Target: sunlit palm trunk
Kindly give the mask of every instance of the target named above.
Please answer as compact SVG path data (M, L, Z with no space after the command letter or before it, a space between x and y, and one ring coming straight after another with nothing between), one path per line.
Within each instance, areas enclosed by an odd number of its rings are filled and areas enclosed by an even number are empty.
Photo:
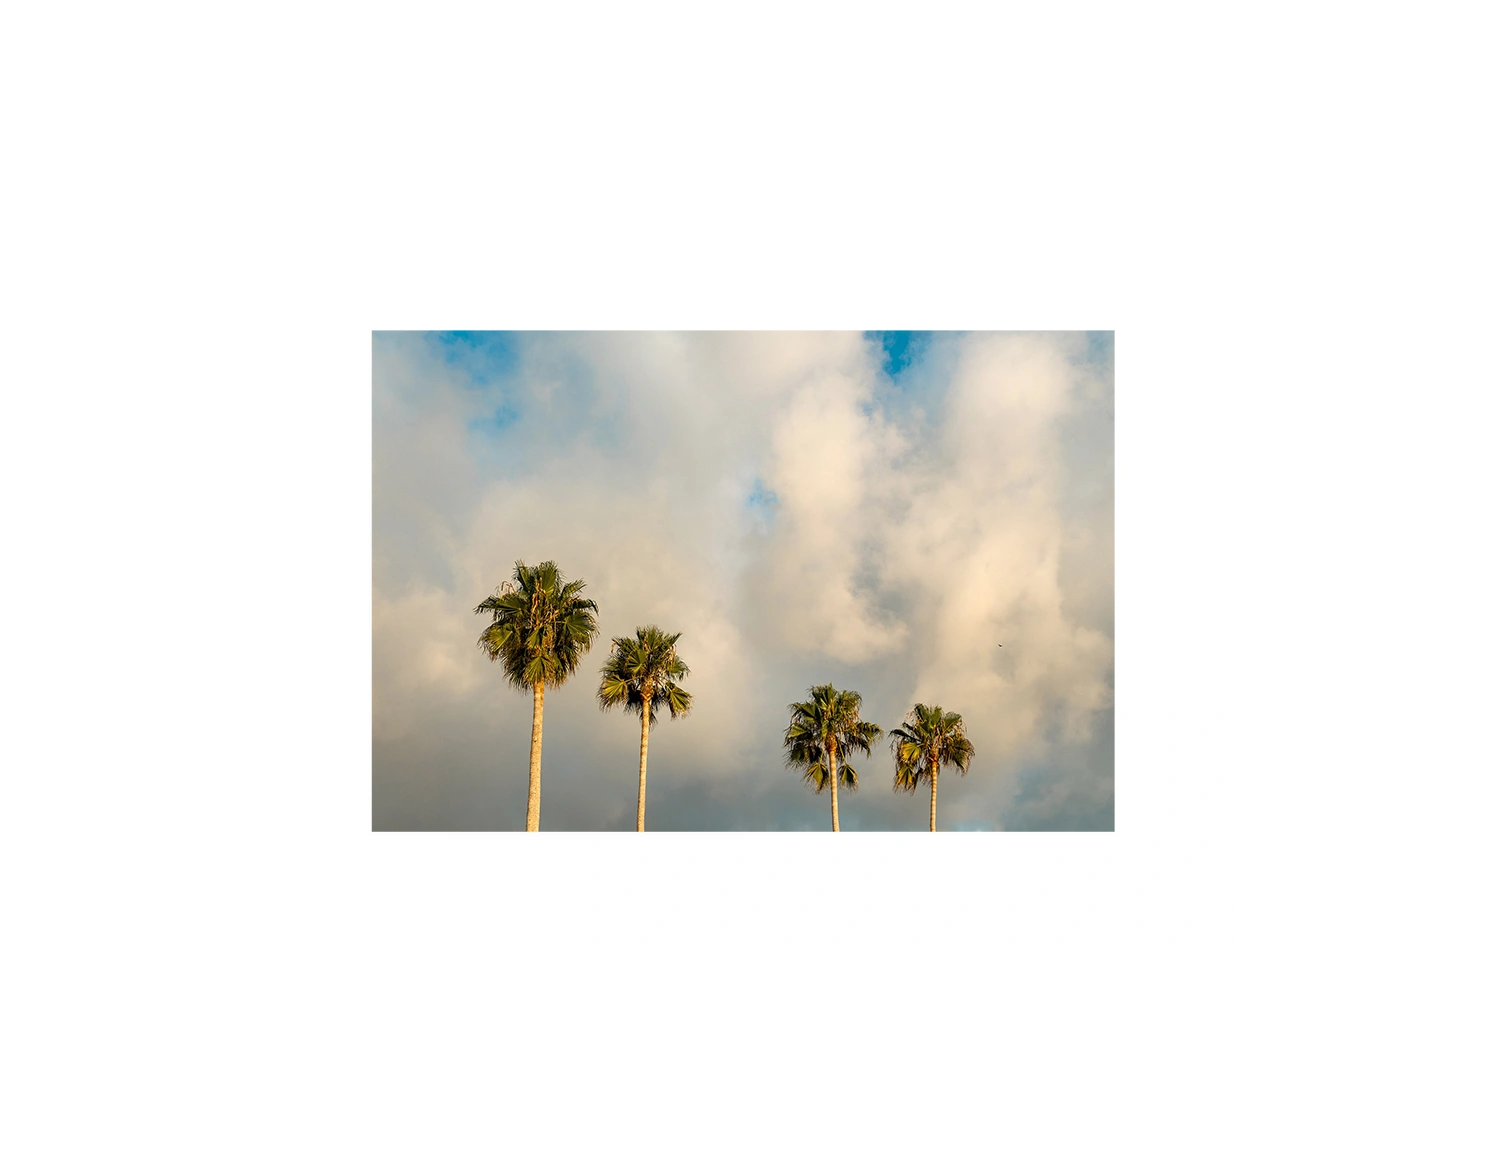
M930 776L930 786L931 790L930 801L930 831L935 831L936 825L937 792L938 778L938 768L935 762L931 767Z
M838 797L837 793L838 785L838 776L835 756L831 748L828 751L830 775L832 779L831 787L832 831L839 832Z
M530 772L527 811L526 832L539 831L540 785L544 687L543 683L535 683L533 690L533 717L530 756Z
M648 735L650 708L649 696L647 702L643 705L640 750L639 782L637 818L637 831L643 832L646 802L646 790Z

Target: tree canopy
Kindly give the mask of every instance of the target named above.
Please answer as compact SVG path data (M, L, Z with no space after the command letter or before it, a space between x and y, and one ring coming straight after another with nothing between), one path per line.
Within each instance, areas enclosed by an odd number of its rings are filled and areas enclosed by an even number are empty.
M649 722L654 724L663 709L674 719L684 716L691 710L692 696L677 684L691 672L676 652L676 645L681 633L668 634L654 625L637 628L635 636L613 639L611 653L602 668L598 697L601 709L608 710L621 707L638 715L649 707Z
M873 723L859 720L861 697L857 692L836 690L831 683L810 687L808 700L789 704L791 719L784 738L787 767L800 770L806 783L820 793L835 778L830 775L829 756L833 758L839 784L850 789L858 789L858 774L846 758L855 751L870 752L872 743L881 736L881 728Z
M936 771L945 766L953 766L965 774L975 753L961 715L944 711L941 707L916 704L903 724L889 733L896 762L894 790L912 791L922 782L930 783Z
M480 603L473 612L491 614L493 619L477 641L491 659L501 661L507 681L519 690L530 691L538 684L554 689L574 673L597 633L597 603L582 596L584 581L563 581L555 561L545 561L533 567L517 560L514 571L514 588L502 588Z

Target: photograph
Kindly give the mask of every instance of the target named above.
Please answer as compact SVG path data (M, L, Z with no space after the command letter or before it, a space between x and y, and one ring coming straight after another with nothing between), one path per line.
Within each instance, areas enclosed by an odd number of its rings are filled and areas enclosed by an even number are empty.
M377 332L373 334L373 826L374 830L1114 831L1114 332L866 332Z

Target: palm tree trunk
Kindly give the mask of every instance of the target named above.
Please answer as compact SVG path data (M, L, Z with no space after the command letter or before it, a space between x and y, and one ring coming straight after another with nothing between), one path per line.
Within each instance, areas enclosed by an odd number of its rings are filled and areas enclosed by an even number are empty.
M534 683L533 716L530 755L530 771L527 809L526 832L539 832L539 821L544 684Z
M930 776L931 797L930 802L930 831L935 831L936 825L938 765L934 762L931 767Z
M637 831L643 833L646 802L646 789L648 734L650 710L649 698L643 705L642 714L637 821Z
M840 831L839 826L838 803L838 778L836 758L833 751L829 748L828 753L830 767L831 785L832 831L836 832Z

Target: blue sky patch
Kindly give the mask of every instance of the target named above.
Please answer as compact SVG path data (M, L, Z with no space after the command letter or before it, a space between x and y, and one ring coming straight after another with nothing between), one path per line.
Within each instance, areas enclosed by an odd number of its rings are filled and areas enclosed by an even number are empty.
M504 403L487 415L480 416L469 420L466 424L467 429L472 433L491 434L504 430L516 422L520 415L519 409L511 403Z
M774 511L778 499L776 493L766 488L761 479L757 477L752 485L752 489L745 499L745 507L768 520Z
M898 381L903 372L920 359L931 340L932 331L871 331L865 336L880 340L885 357L882 368L887 377L894 381Z
M514 371L519 361L517 340L513 333L488 331L447 331L429 334L446 364L462 370L475 382L481 385L489 383Z
M1091 331L1086 333L1088 360L1093 363L1102 363L1113 359L1114 331L1109 331Z

